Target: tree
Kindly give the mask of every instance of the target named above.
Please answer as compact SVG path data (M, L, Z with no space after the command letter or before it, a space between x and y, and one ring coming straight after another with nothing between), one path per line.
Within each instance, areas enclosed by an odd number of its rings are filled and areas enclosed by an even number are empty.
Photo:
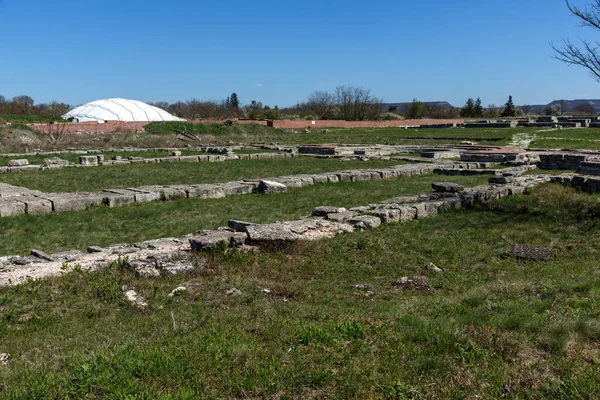
M515 117L516 115L516 109L513 102L512 96L510 96L506 104L505 102L505 105L501 115L503 117Z
M336 101L339 107L341 118L348 121L353 120L372 120L377 118L381 111L381 106L382 100L372 95L370 89L354 86L338 86L335 91Z
M464 107L462 109L461 107L460 115L461 117L466 118L474 117L475 109L475 104L473 99L469 98L466 102Z
M232 108L237 110L239 107L239 100L237 95L234 91L229 98L229 103Z
M523 105L521 108L525 115L529 115L530 111L531 111L531 106L529 105Z
M578 104L573 107L573 111L575 115L590 116L598 114L594 105L590 103L586 103L588 104Z
M480 98L481 97L478 97L475 103L474 110L474 117L480 118L483 117L483 111L482 102Z
M554 53L553 57L558 60L570 65L577 65L586 68L595 80L600 81L600 50L597 42L593 43L580 38L581 43L577 45L572 42L568 39L563 39L561 45L550 44ZM570 13L581 20L581 26L594 28L600 30L600 0L595 0L585 9L572 5L569 0L565 0Z
M485 114L486 117L489 118L497 118L499 115L500 117L500 109L494 104L490 104L489 103L487 112Z
M427 109L424 104L416 99L413 99L412 103L408 106L406 111L405 114L405 118L410 119L420 119L424 117L427 111Z
M334 118L335 111L336 105L336 96L330 92L317 90L310 94L308 98L307 104L312 113L319 119L325 120Z
M246 111L248 120L249 119L258 119L262 117L263 107L263 106L262 102L257 102L256 100L252 100L250 105L246 106Z

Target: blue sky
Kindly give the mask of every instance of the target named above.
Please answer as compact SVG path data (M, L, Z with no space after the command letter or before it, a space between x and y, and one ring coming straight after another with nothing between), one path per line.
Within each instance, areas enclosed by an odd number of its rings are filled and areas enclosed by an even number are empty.
M570 15L563 0L502 0L356 1L350 0L260 1L223 1L106 0L95 2L76 0L0 0L0 93L8 98L26 93L40 103L55 100L78 104L102 98L123 97L146 101L219 100L236 91L243 104L254 99L270 105L288 106L304 100L313 90L331 90L340 85L356 85L372 89L372 93L388 102L446 100L457 106L463 105L467 98L480 96L484 104L503 104L510 93L517 104L544 104L556 99L600 98L600 85L581 68L568 66L551 58L550 41L559 42L562 37L600 39L600 32L578 26L578 21ZM585 5L591 0L573 0L574 4Z

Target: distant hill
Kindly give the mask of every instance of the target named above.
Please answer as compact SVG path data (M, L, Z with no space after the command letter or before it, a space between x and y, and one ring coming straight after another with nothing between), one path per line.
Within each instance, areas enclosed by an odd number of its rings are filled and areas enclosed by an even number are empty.
M575 106L585 104L585 105L589 104L593 105L597 112L600 112L600 99L576 99L574 100L555 100L547 104L532 104L528 105L530 114L543 113L545 108L555 106L563 106L563 112L567 112L572 111ZM401 113L413 102L400 102L398 103L382 103L382 110L385 112L392 110ZM455 107L446 101L435 101L433 102L421 102L426 105L431 105L439 107L450 108ZM518 105L519 108L526 106L524 105ZM500 107L503 105L498 105L496 106ZM462 105L458 107L459 109Z

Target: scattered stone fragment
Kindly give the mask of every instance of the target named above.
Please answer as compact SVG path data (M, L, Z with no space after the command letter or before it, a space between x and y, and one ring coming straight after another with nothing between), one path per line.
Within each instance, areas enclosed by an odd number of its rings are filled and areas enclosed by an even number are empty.
M31 249L30 252L31 255L40 259L42 259L48 261L54 261L56 260L46 253L40 250L35 249Z
M168 294L168 297L173 298L173 297L177 297L182 295L186 292L187 288L182 286L175 288L172 292Z
M43 164L44 167L62 167L70 165L68 160L61 159L57 157L52 157L54 158L44 159Z
M160 272L154 265L154 261L140 260L132 260L127 263L129 268L135 271L138 276L145 278L152 278L160 276Z
M122 156L112 156L111 159L115 161L119 161L122 160Z
M242 296L243 294L243 292L236 288L232 288L226 291L227 296L228 295L233 296Z
M98 246L90 246L87 248L87 252L90 253L99 253L104 251L104 249Z
M10 360L10 354L6 353L0 353L0 365L5 366L6 366L9 364Z
M500 176L498 177L490 177L487 181L491 184L508 184L514 182L514 177L512 176Z
M178 150L174 151L172 151L171 154L172 157L177 157L181 156L182 152Z
M444 273L444 270L433 263L431 262L430 262L426 264L425 267L426 270L438 273Z
M520 244L514 244L512 248L512 255L517 258L522 259L536 261L545 261L550 259L554 257L556 253L556 250L552 248L528 246Z
M126 300L135 307L142 309L147 308L148 304L145 298L134 290L133 288L129 288L126 284L122 286L122 291Z
M432 187L436 192L451 193L456 193L460 192L464 190L464 186L456 183L448 182L440 182L438 183L432 183Z
M351 218L347 221L356 228L361 229L371 228L371 229L379 227L381 224L381 220L379 217L366 215L362 215Z
M277 182L265 180L261 180L257 188L257 193L268 194L272 194L283 193L287 192L287 185Z
M190 262L182 261L175 261L162 266L162 268L167 274L172 275L176 275L194 272L195 268Z
M405 276L406 277L402 277L394 282L393 285L402 289L410 289L421 290L428 291L433 289L426 280L422 278L411 279Z
M248 226L257 225L254 223L244 221L234 220L229 220L228 223L228 227L232 229L236 232L247 232L247 228Z
M76 260L80 258L83 254L81 251L77 250L70 250L72 251L68 251L56 253L51 255L51 258L55 260L60 261L67 262Z
M313 209L312 214L313 216L320 217L324 217L332 213L340 213L345 212L348 210L345 208L341 208L329 206L321 206Z

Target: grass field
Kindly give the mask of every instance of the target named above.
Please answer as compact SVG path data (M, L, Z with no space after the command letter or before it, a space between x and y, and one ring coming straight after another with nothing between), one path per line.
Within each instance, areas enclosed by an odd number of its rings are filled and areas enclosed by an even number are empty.
M450 212L431 218L360 233L345 234L333 239L296 245L282 253L245 254L239 253L213 254L206 265L190 276L140 280L117 263L97 273L73 272L64 277L31 282L16 287L0 289L0 352L11 353L10 364L0 367L1 398L126 398L130 399L275 398L497 399L502 398L553 399L592 399L600 393L600 276L598 271L600 198L547 184L526 195L470 210ZM559 255L549 262L520 262L508 254L514 242L556 247ZM121 284L132 286L149 299L149 310L142 312L131 309L121 297ZM428 283L427 290L397 288L393 283L405 275ZM430 261L445 269L445 274L430 273L422 267ZM172 299L166 295L185 282L189 291ZM239 297L225 295L234 286L245 294Z
M569 149L583 149L600 150L600 129L596 128L583 128L579 129L566 129L535 133L538 138L531 143L530 147L535 148Z
M30 171L13 174L0 174L0 182L16 185L48 192L98 191L104 189L134 187L151 185L218 183L244 179L266 178L283 175L302 174L311 174L348 169L384 168L404 163L397 160L386 161L376 160L366 161L356 160L320 159L308 157L287 159L270 159L236 160L212 163L156 163L80 168L67 168L39 171Z
M215 229L219 226L226 226L228 219L247 220L260 223L295 219L310 215L313 208L322 205L331 205L341 207L350 207L368 204L406 194L417 194L431 191L431 183L440 181L440 177L432 174L377 181L347 182L317 185L291 190L287 193L271 196L255 194L208 200L188 199L166 202L157 202L117 208L100 207L78 212L66 212L36 216L32 215L2 218L0 234L0 254L27 254L30 248L40 248L48 252L75 249L85 250L90 244L103 246L125 242L130 243L164 237L175 237L195 232L200 229ZM471 186L487 182L487 176L459 177L443 178Z

